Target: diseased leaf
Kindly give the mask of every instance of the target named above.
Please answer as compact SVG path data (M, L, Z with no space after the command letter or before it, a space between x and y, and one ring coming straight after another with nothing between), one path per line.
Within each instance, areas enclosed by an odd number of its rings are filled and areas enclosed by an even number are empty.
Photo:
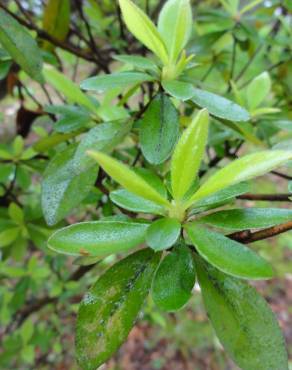
M150 104L145 113L140 125L140 140L142 152L146 159L151 163L156 165L164 162L170 155L176 143L179 133L179 121L178 112L168 97L163 94L158 94Z
M85 296L80 305L77 319L76 340L77 361L83 370L94 370L104 363L120 346L125 340L134 324L138 314L149 291L152 281L152 277L159 262L160 254L154 254L150 249L145 249L131 255L114 265L101 276Z
M57 252L69 255L78 256L83 256L102 257L116 253L123 252L135 247L145 241L145 234L149 224L129 221L102 220L100 221L96 221L77 223L61 229L57 231L49 238L48 243L49 248Z
M47 223L50 225L54 225L65 217L75 207L79 205L81 201L85 198L94 184L97 177L98 165L93 165L90 169L82 170L77 170L74 165L74 155L76 148L75 146L70 146L65 150L57 154L48 165L44 174L44 179L42 185L42 195L41 199L43 212Z
M179 237L180 233L181 227L180 223L175 219L167 218L162 218L155 221L151 224L147 230L146 237L146 244L156 251L167 249L174 245Z
M0 42L4 48L21 68L32 78L40 83L44 82L42 74L42 57L40 51L36 42L24 27L21 25L4 10L0 9Z
M182 199L188 190L197 175L206 146L208 135L208 128L209 116L207 110L201 110L195 117L187 129L183 133L176 146L172 157L171 166L171 185L174 199Z
M139 8L130 0L119 0L120 6L124 20L130 32L142 43L150 50L159 57L164 64L167 64L168 60L168 56L167 52L166 47L158 31L153 23L145 13Z
M43 72L47 83L53 86L57 91L61 93L67 98L69 102L78 104L88 109L92 112L96 112L97 107L92 101L92 100L83 93L78 86L62 73L50 66L45 65Z
M201 222L206 223L214 226L223 228L239 230L270 227L278 224L292 220L292 210L287 209L267 208L245 208L243 209L238 209L224 210L213 213L203 217L198 220Z
M275 316L263 298L259 295L255 289L244 282L238 279L228 276L212 267L202 263L202 261L198 261L196 265L199 283L201 288L205 307L209 318L215 330L218 337L225 349L240 368L244 370L256 370L279 369L288 370L288 363L284 340Z
M158 25L158 30L161 35L168 50L168 53L172 62L176 62L177 59L180 53L185 46L188 41L191 34L192 26L192 11L189 0L168 0L165 4L160 12L159 16Z
M227 274L245 279L265 279L273 277L273 270L269 263L262 258L249 248L221 234L205 228L196 223L190 223L186 225L187 233L199 254L209 263Z
M191 198L187 204L191 204L200 199L234 184L260 176L270 171L274 168L284 163L290 159L292 159L292 151L278 150L271 150L267 151L263 151L247 155L232 162L223 168L219 170L207 180Z
M152 296L154 301L159 308L165 311L176 311L183 307L188 301L190 299L196 276L194 263L191 251L188 247L182 244L177 246L163 259L158 268L155 275L152 287Z
M118 206L133 212L139 212L153 214L163 215L165 211L163 207L153 202L136 195L126 190L122 189L118 189L110 193L110 199Z
M81 89L95 91L99 93L105 92L111 89L118 88L123 89L131 85L140 84L146 81L153 81L154 79L153 77L145 73L139 72L134 72L119 72L106 75L102 75L94 77L89 78L83 81L80 85Z
M210 114L220 118L228 120L237 122L238 121L249 121L250 117L249 113L242 107L235 103L227 99L216 94L195 88L193 90L193 95L191 99L195 104L202 108L207 108Z
M264 72L252 80L252 82L248 85L246 93L247 98L248 106L250 110L253 110L259 106L266 97L270 91L271 87L271 80L269 74L266 72Z
M97 161L102 168L117 182L121 185L127 190L137 195L161 205L168 206L169 204L168 200L160 194L140 176L133 171L126 165L118 161L103 153L96 151L88 151L88 155Z

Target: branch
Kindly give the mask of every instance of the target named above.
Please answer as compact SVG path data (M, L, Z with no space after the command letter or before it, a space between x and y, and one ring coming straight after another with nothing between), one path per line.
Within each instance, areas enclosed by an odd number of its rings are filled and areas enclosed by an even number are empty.
M275 236L288 231L292 229L292 221L290 221L285 223L271 227L261 230L254 232L249 231L251 230L246 230L230 234L230 235L227 236L232 239L245 244L265 239Z
M237 199L247 200L262 201L277 201L281 202L283 201L287 202L291 202L292 194L292 193L280 194L253 194L247 193L245 194L244 194L237 196Z

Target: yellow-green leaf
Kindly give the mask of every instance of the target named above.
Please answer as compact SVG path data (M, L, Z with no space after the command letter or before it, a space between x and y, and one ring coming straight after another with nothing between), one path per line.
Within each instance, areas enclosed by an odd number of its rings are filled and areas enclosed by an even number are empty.
M168 56L165 44L160 35L156 27L146 14L130 0L119 0L120 6L124 20L129 30L136 38L161 59L164 64L167 64L168 60Z
M88 155L95 159L104 170L106 172L117 182L121 185L127 190L137 195L150 200L154 202L166 206L170 205L166 198L163 197L150 185L140 176L133 171L126 165L118 161L103 153L96 151L88 151Z
M195 117L188 128L184 132L175 148L171 164L171 180L173 195L175 199L181 199L189 189L198 172L206 144L208 135L208 127L209 117L207 109L203 109Z

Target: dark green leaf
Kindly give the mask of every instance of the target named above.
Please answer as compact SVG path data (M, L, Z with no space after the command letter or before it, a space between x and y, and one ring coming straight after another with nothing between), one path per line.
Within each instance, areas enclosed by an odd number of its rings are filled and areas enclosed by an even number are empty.
M261 228L268 227L292 220L292 210L287 209L267 208L249 208L244 209L238 209L224 210L202 217L199 221L219 227L230 229L244 229Z
M98 167L95 165L89 170L77 170L74 165L74 160L75 146L71 146L56 155L51 161L46 169L42 186L42 207L45 218L49 225L53 225L62 219L85 198L94 184L97 176L97 171Z
M113 266L103 275L99 278L95 284L85 296L79 307L77 322L76 342L77 360L82 369L87 370L95 370L108 359L120 346L124 342L135 322L137 316L150 289L152 278L159 261L160 255L154 253L149 249L144 249L133 254L124 259Z
M204 265L200 261L197 265L198 278L207 312L211 322L221 343L239 367L244 370L288 370L288 363L284 340L280 330L279 326L273 313L263 298L259 295L255 289L244 282L235 278L226 275L210 266Z
M143 198L136 195L128 191L123 189L119 189L114 191L110 193L110 199L118 206L133 212L140 212L152 214L156 214L163 215L164 213L164 208L155 203Z
M189 248L183 244L175 247L163 260L160 264L154 279L152 289L152 297L157 306L163 310L168 311L176 311L185 305L191 296L191 292L195 282L195 268L192 254Z
M77 256L99 256L103 257L115 253L126 251L144 242L146 230L149 224L129 221L116 221L107 220L103 221L97 221L78 223L72 225L56 231L48 240L48 247L60 253Z
M27 31L23 26L22 26L13 18L7 13L0 8L0 42L4 48L29 76L34 79L43 84L42 67L42 59L41 54L36 42Z
M177 111L167 96L163 94L158 94L150 104L141 122L140 135L141 148L144 156L151 163L156 165L164 162L170 155L178 138L179 130L179 120Z
M146 242L148 246L157 251L166 249L174 245L178 238L180 234L181 226L179 222L175 219L167 218L164 218L157 220L152 223L147 230L146 238Z
M187 233L196 249L205 260L227 274L246 279L265 279L273 277L273 270L269 263L262 258L249 248L219 233L206 229L195 223L186 224Z

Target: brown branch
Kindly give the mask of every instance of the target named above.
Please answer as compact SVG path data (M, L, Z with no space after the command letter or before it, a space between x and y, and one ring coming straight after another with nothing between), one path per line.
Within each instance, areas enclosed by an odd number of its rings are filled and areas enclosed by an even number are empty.
M249 231L251 230L246 230L230 234L230 235L227 236L232 239L245 244L269 238L291 230L292 230L292 221L290 221L285 223L271 227L261 230L254 232Z
M280 194L253 194L247 193L245 194L244 194L237 196L237 199L247 200L258 201L277 201L281 202L283 201L288 202L290 201L291 203L292 193Z

